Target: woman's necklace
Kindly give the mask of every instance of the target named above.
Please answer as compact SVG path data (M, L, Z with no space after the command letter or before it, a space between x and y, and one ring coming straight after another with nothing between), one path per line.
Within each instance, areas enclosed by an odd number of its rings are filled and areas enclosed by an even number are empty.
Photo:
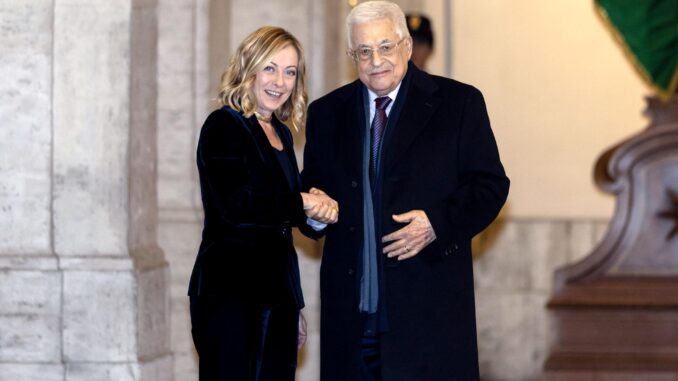
M263 122L270 123L272 119L272 113L270 117L266 117L258 112L255 111L254 113L257 119L258 120Z

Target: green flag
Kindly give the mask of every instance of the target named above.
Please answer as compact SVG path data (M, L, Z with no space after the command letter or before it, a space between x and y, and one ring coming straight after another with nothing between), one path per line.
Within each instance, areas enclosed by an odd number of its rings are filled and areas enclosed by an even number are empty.
M676 91L678 84L678 0L594 0L599 14L622 46L635 67L644 79L658 94L661 99L668 100Z

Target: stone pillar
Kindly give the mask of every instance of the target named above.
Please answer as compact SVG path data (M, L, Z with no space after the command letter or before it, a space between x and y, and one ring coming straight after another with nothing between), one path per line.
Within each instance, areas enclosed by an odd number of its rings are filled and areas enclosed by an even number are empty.
M0 85L0 226L0 346L0 379L24 380L41 379L50 381L63 379L64 366L60 363L62 355L60 326L61 290L62 279L52 247L51 230L51 152L52 132L51 125L52 107L51 103L52 5L50 1L24 1L19 7L9 0L1 0L0 5L0 71L4 74Z
M0 108L0 177L0 219L7 228L0 229L0 380L172 380L172 358L169 345L168 267L156 242L157 211L156 202L156 3L152 0L118 0L95 4L84 0L22 1L0 1L1 38L0 63L3 74Z
M175 361L173 369L175 379L183 381L198 380L197 360L192 341L187 292L189 278L200 241L202 224L200 197L195 160L197 132L208 110L204 104L205 90L200 90L201 76L205 76L204 59L199 58L203 29L210 25L202 19L208 14L205 0L158 0L158 95L157 99L158 121L158 184L159 234L158 241L164 252L172 270L170 290L172 323L171 345ZM219 0L227 5L229 1Z

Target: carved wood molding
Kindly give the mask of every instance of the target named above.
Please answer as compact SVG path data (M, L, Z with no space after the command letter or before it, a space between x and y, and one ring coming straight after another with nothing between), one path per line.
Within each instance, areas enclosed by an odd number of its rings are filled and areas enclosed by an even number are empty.
M675 379L678 375L678 252L678 98L674 97L670 102L664 103L649 98L646 114L651 117L651 123L646 129L604 152L596 164L594 172L595 181L600 189L616 196L615 214L601 243L586 257L580 261L556 270L553 294L547 306L553 313L555 334L553 347L544 366L543 380L580 380L647 379L650 375Z
M599 189L616 196L615 213L604 238L591 254L578 262L560 269L555 274L555 294L562 292L567 285L609 277L665 276L678 275L678 254L678 236L678 145L678 99L674 98L671 102L663 104L651 98L646 113L653 118L652 123L643 131L604 152L596 163L594 177Z

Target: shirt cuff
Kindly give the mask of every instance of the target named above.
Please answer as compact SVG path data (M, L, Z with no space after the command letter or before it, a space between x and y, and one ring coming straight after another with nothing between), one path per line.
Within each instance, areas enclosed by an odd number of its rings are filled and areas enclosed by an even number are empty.
M327 224L314 220L310 218L307 218L306 222L312 229L316 231L320 231L326 228L327 226Z

